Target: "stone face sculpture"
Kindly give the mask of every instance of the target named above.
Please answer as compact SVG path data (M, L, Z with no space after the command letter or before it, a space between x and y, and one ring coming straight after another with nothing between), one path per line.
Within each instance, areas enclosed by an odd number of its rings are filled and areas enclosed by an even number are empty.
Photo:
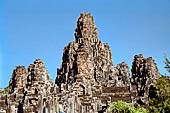
M143 55L136 55L132 64L132 75L131 77L128 65L124 61L116 67L113 65L112 56L111 50L108 44L104 44L103 42L99 40L98 35L97 27L95 26L93 16L87 13L82 13L79 18L77 22L77 27L75 30L75 41L69 43L64 49L61 67L57 71L57 76L54 84L49 78L49 74L46 69L42 60L38 59L26 69L24 66L17 66L14 70L11 78L9 84L9 94L0 93L0 108L7 113L58 113L62 112L69 113L110 113L108 108L110 102L121 100L126 102L133 106L140 107L148 107L148 95L149 89L153 82L160 76L157 66L155 62L152 58L144 58Z
M136 91L138 96L143 97L139 99L136 98L136 99L141 102L140 103L144 104L148 103L147 98L148 100L149 90L150 86L154 84L153 83L160 75L159 71L158 70L157 66L155 62L152 58L153 57L146 58L141 54L134 56L134 60L132 64L132 71L131 69L132 73L131 84L136 87Z
M23 66L16 66L16 69L13 70L12 78L10 79L9 86L9 94L10 94L16 91L21 88L21 89L25 86L26 82L26 78L28 73L27 69Z
M116 79L114 75L115 70L112 61L112 56L110 48L108 44L105 44L101 42L98 38L98 33L97 28L94 24L94 22L93 17L89 14L84 13L80 16L77 23L77 27L75 31L75 38L76 40L72 42L66 47L64 49L63 57L63 61L62 65L60 69L58 69L58 75L56 79L56 84L61 85L61 83L67 83L65 84L73 83L75 82L77 78L82 78L83 76L87 82L91 82L91 80L95 81L103 85L107 86L109 78L113 80L114 81L116 81L117 77Z
M130 73L128 65L124 62L122 62L122 63L117 65L117 69L118 73L117 71L118 82L117 85L119 86L123 86L121 87L126 86L130 86L131 85L130 80Z

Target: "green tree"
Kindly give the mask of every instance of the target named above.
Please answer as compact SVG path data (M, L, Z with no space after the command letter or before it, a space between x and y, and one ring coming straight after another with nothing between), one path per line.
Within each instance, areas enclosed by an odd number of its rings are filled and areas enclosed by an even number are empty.
M165 69L167 69L167 70L170 74L170 62L166 56L164 56L165 60L164 62L165 64Z
M150 112L153 113L170 113L170 78L168 77L163 76L159 78L154 84L153 90L152 88L149 94L153 96L150 96L149 98Z
M5 89L4 87L4 93L7 94L8 94L9 90L9 86L8 85Z
M120 101L116 102L112 102L110 105L110 109L112 112L113 113L148 113L146 109L142 108L136 109L135 107L128 105L126 102Z
M149 102L150 110L151 113L170 113L170 77L166 76L161 76L154 84L151 88L150 86ZM165 57L165 67L170 74L170 63L168 59L168 58Z

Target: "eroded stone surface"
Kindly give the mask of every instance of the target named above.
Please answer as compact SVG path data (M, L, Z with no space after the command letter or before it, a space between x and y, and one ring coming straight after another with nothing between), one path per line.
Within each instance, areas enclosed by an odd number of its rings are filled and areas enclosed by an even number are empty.
M118 64L116 68L117 68L117 72L118 80L117 86L123 86L121 87L126 86L130 86L131 85L130 80L130 73L129 69L128 64L127 64L124 62L120 63L122 64Z
M112 62L112 56L110 48L108 44L105 44L101 42L98 38L98 33L97 28L94 24L93 17L89 14L83 13L85 14L81 14L80 18L79 18L77 23L77 27L75 31L75 36L76 40L72 42L66 47L64 49L63 57L63 61L62 65L60 69L58 69L58 75L56 79L56 83L60 86L62 82L67 84L76 82L77 77L78 78L85 78L86 82L91 83L89 82L95 81L104 86L110 85L108 82L110 78L112 81L113 86L114 86L117 78L114 75L115 69Z
M138 98L136 98L141 104L148 103L148 99L149 91L150 86L154 84L153 83L160 75L159 71L158 70L157 66L155 62L152 58L153 57L146 58L141 54L134 56L134 60L132 64L132 77L131 81L133 86L136 87L136 91L138 96L141 96Z
M19 89L23 88L25 86L26 82L26 80L28 73L27 68L26 70L25 66L16 66L16 69L13 70L12 78L10 79L9 86L9 94L10 94L18 90Z
M43 110L49 108L50 113L54 113L54 110L49 106L53 106L54 103L50 103L54 100L53 99L52 95L55 94L55 93L54 86L52 82L49 78L49 74L46 69L43 62L39 59L38 59L34 61L34 64L30 64L30 65L27 70L24 66L17 66L16 69L14 69L11 80L10 79L9 86L9 93L10 94L6 95L5 94L0 97L1 99L0 104L2 101L3 109L4 109L9 113L43 113ZM53 89L54 91L50 91Z

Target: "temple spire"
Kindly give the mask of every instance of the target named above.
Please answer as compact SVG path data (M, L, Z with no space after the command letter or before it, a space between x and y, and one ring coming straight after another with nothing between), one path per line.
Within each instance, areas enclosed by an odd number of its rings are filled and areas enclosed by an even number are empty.
M81 13L79 18L77 22L77 28L75 30L75 37L77 42L82 39L91 40L98 40L98 31L96 25L94 24L94 20L93 16L90 15L92 14L86 13Z

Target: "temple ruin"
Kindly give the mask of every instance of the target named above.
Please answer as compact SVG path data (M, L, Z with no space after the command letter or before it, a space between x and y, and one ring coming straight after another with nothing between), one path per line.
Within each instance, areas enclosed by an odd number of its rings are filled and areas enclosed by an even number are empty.
M75 40L69 43L64 49L61 67L57 69L57 74L56 78L55 83L53 83L45 66L43 60L37 59L27 68L24 66L16 66L16 69L13 70L12 76L9 82L9 90L8 94L2 93L4 91L0 91L0 113L62 113L60 112L69 113L111 113L109 109L109 104L114 101L122 100L133 106L138 107L148 107L148 102L149 88L153 83L160 75L156 64L152 57L146 58L141 54L135 56L133 61L131 71L128 66L124 61L116 66L113 65L112 59L112 55L111 50L108 44L106 44L99 40L98 31L96 26L94 23L94 17L87 13L82 13L79 18L77 22L77 27L75 30Z

